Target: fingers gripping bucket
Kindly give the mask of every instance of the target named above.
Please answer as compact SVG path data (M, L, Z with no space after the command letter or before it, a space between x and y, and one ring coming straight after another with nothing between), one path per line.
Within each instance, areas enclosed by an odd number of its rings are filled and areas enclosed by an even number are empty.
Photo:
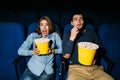
M99 47L97 44L89 42L79 42L78 45L78 60L80 64L87 65L92 65L92 64L96 51Z
M51 41L47 38L38 38L37 40L36 38L34 42L36 46L40 53L38 54L43 55L48 53L49 45L49 41Z

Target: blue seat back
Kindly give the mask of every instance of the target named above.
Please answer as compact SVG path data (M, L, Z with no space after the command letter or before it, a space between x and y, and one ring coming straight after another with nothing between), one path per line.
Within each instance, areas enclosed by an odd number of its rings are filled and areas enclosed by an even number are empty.
M8 79L13 80L17 80L16 75L16 74L13 62L18 55L18 51L17 53L19 47L20 47L24 40L24 30L22 25L17 23L13 23L3 22L4 23L0 23L0 37L1 35L0 40L0 45L1 43L0 50L0 80L10 80Z
M101 25L98 30L99 35L103 45L107 52L107 54L106 54L115 64L115 65L112 70L111 75L117 79L115 80L119 80L120 78L120 71L119 73L120 69L120 64L119 60L120 56L120 24L118 23L105 23Z
M38 27L38 23L36 22L32 23L28 26L27 36L28 35L33 32L34 32L37 27Z

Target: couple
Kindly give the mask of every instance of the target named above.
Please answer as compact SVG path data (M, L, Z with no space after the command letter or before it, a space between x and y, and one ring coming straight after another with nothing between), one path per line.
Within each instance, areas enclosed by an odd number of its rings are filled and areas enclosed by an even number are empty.
M77 43L83 41L87 41L95 43L101 46L100 42L95 32L93 31L86 30L84 24L85 24L84 19L84 15L81 13L74 13L72 17L71 24L73 27L70 32L65 33L62 40L59 34L54 30L53 25L49 17L45 16L41 17L38 23L38 26L35 32L34 32L29 35L28 36L21 46L18 51L18 54L24 56L31 56L30 60L28 62L27 67L22 76L21 75L21 80L53 80L55 79L53 66L54 62L53 63L54 58L54 54L63 54L63 60L70 59L70 63L69 68L67 80L114 80L111 76L104 72L102 68L96 65L90 66L83 66L78 62L77 57ZM30 50L31 45L35 46L34 45L34 40L38 38L43 38L41 37L49 38L52 42L48 55L40 56L38 54L39 52L37 48L33 46L33 50Z

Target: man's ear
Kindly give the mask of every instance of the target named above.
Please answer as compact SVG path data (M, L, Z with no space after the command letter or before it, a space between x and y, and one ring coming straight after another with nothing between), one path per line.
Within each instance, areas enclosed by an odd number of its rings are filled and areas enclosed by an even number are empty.
M71 20L71 24L73 27L73 22Z

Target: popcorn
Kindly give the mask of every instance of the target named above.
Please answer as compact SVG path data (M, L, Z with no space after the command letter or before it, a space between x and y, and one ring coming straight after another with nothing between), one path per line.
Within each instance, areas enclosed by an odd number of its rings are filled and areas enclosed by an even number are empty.
M48 54L49 44L50 39L46 38L37 38L39 39L35 39L34 42L36 46L39 51L40 56L41 55L44 55Z
M43 43L51 41L47 38L38 38L37 40L36 38L34 42L37 43Z
M78 60L80 64L87 65L92 65L93 60L96 53L96 50L100 47L96 44L91 42L79 42L78 45Z
M79 47L92 50L94 49L95 50L99 48L100 47L96 44L91 42L79 42L78 45Z

